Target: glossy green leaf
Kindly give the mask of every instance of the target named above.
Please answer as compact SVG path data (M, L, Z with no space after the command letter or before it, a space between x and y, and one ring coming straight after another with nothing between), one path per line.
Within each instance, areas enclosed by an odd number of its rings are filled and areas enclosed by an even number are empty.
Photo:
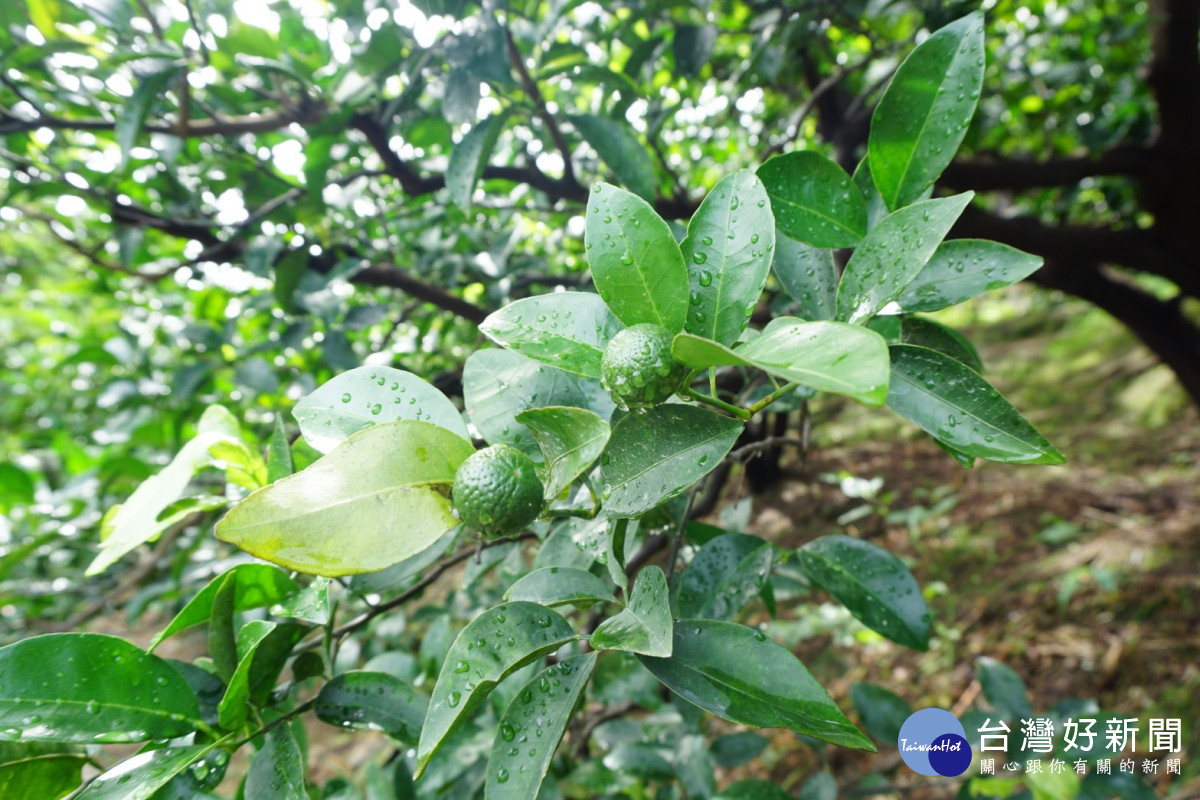
M506 443L515 446L538 461L543 460L542 452L530 430L516 420L517 415L528 409L549 406L587 407L592 404L584 382L575 375L544 365L513 352L497 349L475 351L467 358L463 373L464 401L471 421L489 444Z
M627 326L642 323L657 323L673 332L683 329L688 307L688 277L682 254L668 226L647 202L631 193L605 183L598 183L592 188L585 217L585 237L588 262L597 291L614 314Z
M992 708L1004 718L1017 720L1033 715L1024 682L1014 670L996 659L985 656L978 660L977 675L983 695Z
M272 606L271 613L277 616L298 619L318 626L327 625L331 616L331 606L329 592L331 582L329 578L316 577L307 587L295 594Z
M217 443L235 440L226 432L214 430L203 430L186 443L168 465L153 477L140 484L130 497L113 512L106 516L102 524L102 542L100 550L85 572L88 577L103 572L132 550L156 538L166 527L158 517L172 504L184 496L188 486L196 472L212 463L210 448Z
M663 659L640 656L643 664L677 695L707 711L730 721L754 727L783 727L798 733L854 749L875 750L874 746L844 715L821 686L794 655L759 631L732 623L708 620L677 620L675 627L674 649L671 657Z
M537 604L517 601L493 607L474 619L460 632L447 653L433 691L417 750L416 776L420 777L430 759L449 737L487 697L496 684L517 670L554 651L575 638L574 630L559 614Z
M889 376L886 342L875 332L861 327L830 321L805 322L795 318L781 317L772 321L760 336L733 350L682 333L675 338L672 351L676 359L694 368L736 364L754 366L789 381L795 381L814 389L849 395L869 405L881 405L887 395Z
M189 685L168 663L119 638L105 635L82 633L62 633L31 637L0 649L0 740L48 741L86 743L136 742L183 736L199 728L199 708Z
M66 745L36 742L24 743L0 742L0 797L11 798L36 798L40 800L57 800L73 792L82 782L81 772L88 759L84 752Z
M590 643L594 649L617 650L664 658L671 655L673 625L666 579L660 567L648 566L638 572L626 607L617 614L603 621L591 635Z
M363 366L345 372L331 379L296 404L293 413L307 442L320 452L327 453L355 433L373 425L400 420L425 421L444 428L462 438L469 439L467 429L458 410L446 396L422 378L412 373L388 367Z
M678 617L730 620L748 602L760 592L770 571L774 553L770 544L759 537L733 533L716 537L702 546L679 578L677 601Z
M775 246L775 227L765 188L753 172L740 170L723 178L706 197L689 222L687 235L681 246L689 277L690 303L685 325L688 332L726 344L733 344L744 330L765 286Z
M267 464L267 481L272 483L294 473L295 469L288 436L284 427L282 414L275 414L274 425L268 447Z
M731 449L743 427L741 422L700 408L677 404L663 404L643 414L628 414L614 426L607 448L601 458L601 494L605 513L612 516L636 517L686 490L715 467Z
M627 189L648 202L653 202L655 198L655 168L651 157L627 123L593 115L570 115L566 117Z
M836 316L836 296L838 277L832 250L813 247L779 233L776 237L776 246L773 263L773 271L781 286L801 306L803 317L812 320L833 320Z
M234 615L234 605L236 590L236 576L227 573L221 579L211 602L207 638L208 647L215 674L226 684L236 671L238 661L238 646Z
M871 230L889 213L882 196L874 183L870 170L869 156L864 156L860 161L853 175L852 180L862 196L866 205L867 215L867 231Z
M201 767L205 760L223 758L218 753L219 741L210 744L184 747L172 747L140 753L119 763L93 780L74 800L150 800L161 789L187 770ZM258 795L265 798L274 796Z
M453 125L472 124L477 123L477 111L481 95L481 81L464 68L454 68L446 75L442 101L442 112L446 120Z
M957 304L990 290L1004 287L1027 277L1042 266L1043 258L994 241L970 239L956 239L943 242L913 280L895 300L905 312L932 311Z
M873 178L889 209L895 210L916 200L936 179L953 158L965 135L979 99L984 71L983 13L975 12L938 30L914 49L901 65L874 111L869 132L868 151Z
M829 592L858 619L873 630L898 643L922 651L928 648L930 633L930 615L919 585L901 561L889 552L866 541L843 535L827 535L807 543L796 551L804 574L811 582Z
M836 300L838 318L851 323L864 323L897 297L922 269L973 196L973 192L966 192L952 197L921 202L901 209L885 217L867 236L855 250L845 268L838 289Z
M717 37L717 29L709 25L678 25L675 29L672 46L677 76L691 77L697 74L708 62Z
M590 606L598 602L615 602L616 598L609 586L591 573L581 569L569 567L545 567L533 571L519 579L505 593L505 601L527 601L550 607L561 605Z
M746 779L734 783L722 790L715 796L713 800L792 800L792 797L777 784L771 781L755 779Z
M472 204L472 198L476 185L481 177L504 127L506 114L500 113L478 122L453 147L446 169L446 186L452 202L463 210L469 210Z
M1065 459L1002 395L974 370L950 357L936 351L910 345L893 345L890 349L892 365L892 383L887 402L891 409L959 452L989 460L1010 463L1062 464Z
M546 464L545 498L552 501L577 478L588 470L604 450L610 435L609 424L594 413L585 409L553 406L526 410L515 417L516 421L528 428L542 451Z
M305 772L304 757L289 725L281 724L271 729L266 736L262 747L254 757L246 774L244 797L266 800L310 800L305 787Z
M788 237L818 248L854 247L867 233L867 214L865 202L849 176L837 164L815 151L801 150L773 157L759 167L757 173L766 188L777 227Z
M417 743L429 704L428 699L403 680L383 672L352 671L340 674L324 685L316 699L315 712L318 718L331 725L346 728L380 730L400 742L411 745Z
M485 791L485 800L524 800L537 797L550 763L593 671L598 654L594 652L568 658L541 671L524 686L507 708L501 720L489 759Z
M865 730L878 741L889 746L898 740L901 727L914 711L907 701L883 687L867 683L856 683L851 686L850 697Z
M197 593L171 621L166 628L155 636L147 649L151 652L163 641L183 629L209 621L212 612L213 602L221 583L231 576L234 583L233 610L240 611L267 606L279 602L298 591L298 585L286 572L272 565L250 563L237 565L216 577Z
M273 687L293 648L304 632L304 627L293 624L277 624L269 621L255 620L246 624L238 634L237 647L238 663L218 708L220 726L228 730L236 730L246 721L249 702L262 703Z
M400 421L376 425L356 434L304 470L254 493L233 508L216 526L217 536L263 559L302 572L332 577L382 569L425 549L458 523L451 511L448 491L458 465L475 451L471 443L438 426L426 422Z
M953 329L929 319L905 316L902 320L900 330L899 343L917 346L938 351L968 366L977 372L983 373L983 365L977 350L966 338Z
M675 769L679 782L687 797L699 800L708 800L713 797L716 791L716 784L713 763L706 738L699 734L692 733L682 736L677 743L675 751Z
M598 294L584 292L559 292L516 300L491 314L480 324L480 331L498 344L522 355L583 377L600 378L600 362L608 341L623 327Z
M669 752L665 747L645 741L632 741L619 744L603 758L603 765L619 775L626 775L645 780L663 782L673 780L676 776L676 771L666 757Z
M711 752L715 765L727 769L745 765L760 755L770 742L767 738L758 734L746 731L736 733L726 734L715 738L712 743Z

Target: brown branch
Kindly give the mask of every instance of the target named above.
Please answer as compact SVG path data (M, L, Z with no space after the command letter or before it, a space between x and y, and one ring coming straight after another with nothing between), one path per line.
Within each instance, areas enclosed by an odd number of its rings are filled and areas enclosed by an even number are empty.
M396 265L370 266L354 275L350 282L359 285L396 288L421 301L430 303L478 325L488 316L488 311L465 300L437 286L423 282Z
M1160 127L1158 141L1170 151L1180 151L1191 147L1200 121L1200 110L1195 99L1200 92L1200 58L1197 51L1197 35L1200 28L1200 4L1193 0L1152 0L1149 13L1151 24L1151 57L1146 81L1157 101Z
M1123 175L1135 179L1145 174L1152 164L1152 151L1147 147L1131 145L1115 148L1099 155L1087 155L1041 161L1029 159L988 156L952 162L939 179L939 184L959 191L970 189L978 191L1019 190L1043 187L1068 186L1090 177Z
M292 124L308 124L318 121L328 109L323 102L306 98L297 106L289 106L285 110L268 114L252 114L229 117L189 120L183 125L171 123L149 123L143 126L144 132L161 133L190 138L199 138L217 135L232 136L276 131ZM0 115L0 134L28 132L41 128L56 130L99 131L113 131L117 122L98 118L70 119L42 113L30 120L9 114Z
M510 63L516 71L524 89L534 104L537 112L559 152L564 164L564 180L569 183L578 183L573 169L571 149L554 116L550 113L536 82L529 73L522 56L509 29L504 27Z

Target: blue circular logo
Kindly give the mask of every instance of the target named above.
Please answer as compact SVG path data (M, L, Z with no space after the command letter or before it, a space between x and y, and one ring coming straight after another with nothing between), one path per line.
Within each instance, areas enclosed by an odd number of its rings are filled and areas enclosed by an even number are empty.
M927 708L914 712L901 727L898 738L898 747L904 763L911 769L921 775L953 777L963 774L972 762L972 750L965 737L965 729L959 720L946 710Z

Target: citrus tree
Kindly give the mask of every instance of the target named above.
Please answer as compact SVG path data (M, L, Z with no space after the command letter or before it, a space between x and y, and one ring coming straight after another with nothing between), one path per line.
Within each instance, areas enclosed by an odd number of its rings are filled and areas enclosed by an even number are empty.
M222 403L204 409L171 461L102 513L100 545L85 572L99 581L129 554L198 527L180 562L243 551L193 577L174 617L144 649L118 637L72 631L27 637L0 649L0 727L6 787L23 786L28 796L59 797L75 791L97 744L142 743L142 749L88 782L79 799L202 797L223 781L232 753L253 752L237 792L247 798L307 798L303 721L311 716L338 728L383 730L397 746L394 759L366 774L371 797L581 797L675 785L690 798L715 796L714 765L743 764L763 748L761 737L715 730L708 720L792 730L818 746L876 748L794 655L745 619L745 607L820 589L869 628L906 647L925 650L932 634L930 613L910 569L890 553L860 539L830 534L794 549L694 521L694 499L717 468L779 443L742 438L749 421L827 394L890 410L922 429L960 463L1061 464L1062 456L983 378L977 353L962 335L922 315L1025 278L1041 260L993 241L945 238L973 195L934 196L932 187L963 141L979 100L985 67L983 17L973 12L931 33L899 66L871 115L868 150L851 174L817 150L786 151L750 168L711 169L712 185L681 226L664 217L684 202L655 203L655 167L630 130L596 114L569 117L621 185L600 181L587 190L578 246L587 273L477 315L474 304L489 286L455 295L355 259L353 235L328 248L306 245L300 216L285 236L222 238L193 229L204 259L236 257L274 277L272 302L322 315L336 292L296 268L412 287L419 297L476 322L492 346L462 347L461 409L429 378L443 362L426 357L421 374L382 363L351 365L330 333L322 376L285 407L233 413ZM519 76L525 99L478 121L450 149L444 183L453 204L433 234L466 225L480 179L507 176L488 162L510 114L533 113L554 145L563 137L510 30L484 14L462 30L442 102L477 107L486 85ZM367 80L343 71L334 90L349 109L326 120L303 101L288 109L291 124L313 124L305 169L312 183L284 195L326 204L337 198L320 189L336 155L335 126L351 125L370 141L384 129L349 102ZM123 160L135 160L149 110L191 67L170 64L144 75L114 127ZM162 224L85 255L129 271L166 245L148 240L155 229L175 237L187 222L150 210ZM674 30L675 69L696 72L712 46L710 28L683 25ZM44 17L59 7L30 2L35 29L68 34L63 53L90 35L87 25ZM163 642L200 626L207 652L187 662L156 655ZM541 68L588 71L566 42L543 49ZM261 358L236 365L237 388L271 382L273 365ZM258 57L256 73L284 86L307 81L293 66ZM720 788L723 797L776 797L781 790L762 780ZM394 222L418 240L430 218L368 221L364 241ZM214 109L210 120L234 139L267 123L226 119ZM136 27L122 4L94 3L109 25ZM384 167L409 192L425 179L395 160ZM637 717L633 735L609 729L603 749L594 741L602 724ZM198 40L209 65L227 58L202 33ZM395 115L416 99L405 88L390 100ZM192 180L182 159L165 168L183 185ZM520 256L517 242L474 264ZM330 230L352 222L358 206L350 203ZM180 142L199 121L178 118ZM388 64L394 53L368 51L365 56ZM119 199L111 214L140 214ZM265 213L235 222L243 233ZM48 120L57 110L27 99ZM201 522L218 517L213 540Z

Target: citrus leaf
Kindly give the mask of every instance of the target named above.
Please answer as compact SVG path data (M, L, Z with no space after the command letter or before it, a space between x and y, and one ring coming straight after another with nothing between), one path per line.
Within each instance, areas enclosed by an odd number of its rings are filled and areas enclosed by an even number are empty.
M982 373L983 365L977 350L966 338L953 329L929 319L905 316L902 320L900 330L899 343L918 346L938 351L968 366L976 372Z
M818 248L854 247L867 233L867 214L865 202L849 176L837 164L815 151L805 150L792 152L773 157L759 167L756 173L766 187L777 227L788 237Z
M900 66L872 115L868 141L868 154L873 178L890 211L904 206L916 199L933 183L953 158L965 135L979 99L984 72L984 15L976 11L936 31L913 50Z
M864 729L879 742L887 744L898 741L901 728L913 711L907 701L883 687L868 683L856 683L851 686L850 696Z
M984 697L994 710L1006 718L1015 720L1031 716L1032 712L1024 682L1014 670L996 659L984 656L980 658L977 667L977 676Z
M889 408L957 451L971 456L1007 463L1063 464L1064 458L1001 394L973 369L937 351L911 345L894 345L890 348L892 367L892 383L887 402Z
M504 126L506 114L500 113L478 122L453 147L447 166L445 176L446 186L453 203L465 211L470 209L475 187L481 177Z
M133 93L121 107L121 112L114 126L114 135L121 152L121 165L126 164L151 107L168 84L181 69L177 64L171 63L167 67L141 76Z
M874 750L874 745L844 715L821 686L793 654L758 631L738 624L708 620L677 620L675 626L673 655L669 658L639 657L644 665L670 689L684 699L711 713L731 721L754 727L785 727L797 733L855 749Z
M404 420L425 421L446 429L464 439L470 438L460 413L445 395L426 381L412 373L388 367L363 366L345 372L328 381L297 403L292 412L306 441L320 452L327 453L355 433L376 424Z
M678 617L694 618L731 619L741 608L761 591L773 561L774 551L769 543L756 536L731 533L716 537L702 546L679 578L677 599Z
M676 25L672 46L677 76L691 77L697 74L708 62L717 37L717 29L710 25Z
M649 154L628 125L608 118L591 115L568 115L568 119L571 123L626 188L648 202L653 202L656 194L654 164Z
M510 602L489 609L472 621L460 632L447 653L433 691L417 749L416 778L422 773L433 755L482 702L500 681L522 667L554 651L575 638L574 630L560 615L540 605L526 602Z
M610 435L609 425L595 413L584 409L554 406L526 410L515 416L516 421L528 427L543 453L546 465L545 498L550 501L556 497L577 478L587 471L604 450Z
M517 447L536 461L542 461L543 455L530 429L516 420L517 415L528 409L548 406L589 407L593 404L584 380L561 370L536 362L517 353L499 349L477 350L467 358L463 373L464 401L472 423L489 444L505 443Z
M377 425L357 433L304 470L256 492L234 507L216 526L217 536L263 559L302 572L333 577L382 569L425 549L456 524L447 495L458 465L475 450L469 441L428 422L400 421Z
M231 576L234 583L233 610L240 611L267 606L280 601L298 591L298 585L280 568L265 564L240 564L215 577L189 601L171 621L166 628L154 637L147 649L150 653L163 641L181 630L208 621L212 613L213 603L222 582Z
M765 188L753 172L740 170L721 180L705 198L689 223L687 236L681 246L689 276L690 304L685 327L688 332L731 345L746 327L752 312L765 286L775 245L775 227Z
M411 745L417 743L430 701L406 682L387 673L350 671L340 674L324 685L316 699L315 712L318 718L331 725L344 728L380 730L400 742Z
M35 742L25 743L0 742L0 797L13 798L36 798L47 800L57 800L73 792L82 782L82 769L88 762L88 756L83 752L67 745Z
M223 758L219 741L204 745L181 747L172 747L140 753L119 763L93 780L74 800L148 800L175 778L190 768L195 767L211 755L214 760Z
M813 583L829 592L865 625L885 637L905 646L922 651L928 649L930 633L930 615L919 585L901 561L889 552L868 542L844 535L827 535L810 542L796 550L804 575Z
M930 311L948 307L972 298L986 291L1003 287L1024 279L1042 266L1042 258L994 241L969 239L958 239L943 242L913 280L895 300L905 312Z
M182 497L195 474L213 461L210 449L214 444L235 440L223 431L206 430L199 433L185 444L171 462L156 475L141 483L133 493L102 525L102 541L99 552L85 571L86 576L96 575L104 571L133 549L157 537L170 523L165 524L159 518L164 510Z
M267 482L272 483L294 473L295 469L287 433L284 427L282 414L275 414L274 425L268 447L267 464Z
M922 269L973 196L972 191L950 197L917 203L894 212L879 222L855 250L845 268L838 289L836 300L838 318L851 323L864 323L897 297Z
M829 321L805 322L791 317L778 317L759 336L734 350L682 333L675 338L672 351L676 359L694 368L737 364L753 366L786 380L798 382L814 389L849 395L869 405L881 405L887 395L889 376L886 341L875 332L858 326Z
M195 731L201 724L197 700L183 677L164 660L146 653L129 642L113 636L85 633L64 633L35 636L0 649L0 740L51 741L87 744L133 742L180 737Z
M222 728L235 731L245 722L251 700L262 701L273 686L295 644L305 631L300 625L282 624L254 619L242 628L237 637L237 666L229 680L227 689L218 707L219 722Z
M682 255L669 227L647 202L631 193L606 183L598 183L592 189L585 217L585 238L588 261L597 291L618 319L628 326L640 323L655 323L675 332L683 328L688 308L688 276Z
M615 602L616 598L610 588L596 576L582 569L567 567L544 567L533 571L514 582L503 597L508 601L527 601L550 607L561 605L591 606L597 602Z
M266 800L310 800L305 787L305 774L304 757L289 725L284 724L273 727L267 734L262 747L254 757L247 772L244 787L244 796L248 798L262 798Z
M491 752L485 788L485 800L522 800L537 797L550 763L595 666L598 654L594 652L568 658L539 672L520 691L504 712Z
M638 573L626 608L601 623L591 635L590 643L594 649L615 650L638 653L663 658L671 655L673 626L665 576L658 566L647 566Z
M731 449L744 426L741 422L703 409L679 404L663 404L643 414L628 414L613 427L607 448L601 458L602 499L605 514L618 517L636 517L686 490L715 467Z
M331 582L329 578L316 577L308 586L271 607L270 612L277 616L293 618L319 626L328 624L331 614L329 588Z
M800 304L804 316L811 320L833 320L836 316L835 302L838 278L832 250L816 248L777 233L773 266L774 274L785 291Z
M769 743L768 739L758 734L746 731L719 736L713 740L711 750L714 763L718 766L727 769L745 765L760 755Z
M785 791L777 784L771 781L755 779L746 779L731 784L717 794L713 800L792 800L792 796Z
M598 294L580 292L561 292L519 299L490 314L480 325L480 331L505 348L579 376L599 379L601 361L606 344L623 327Z

